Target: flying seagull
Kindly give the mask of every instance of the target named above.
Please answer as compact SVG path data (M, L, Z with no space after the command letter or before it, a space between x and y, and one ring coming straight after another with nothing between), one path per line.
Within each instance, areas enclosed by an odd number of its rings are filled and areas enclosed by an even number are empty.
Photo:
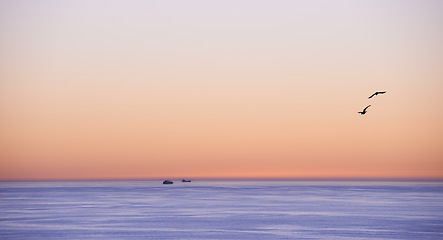
M369 99L379 94L383 94L387 92L385 91L382 92L378 91L376 92L370 96L369 95Z
M364 108L362 112L357 112L360 113L362 115L366 114L367 110L366 112L367 108L368 108L372 105L368 105L368 106Z

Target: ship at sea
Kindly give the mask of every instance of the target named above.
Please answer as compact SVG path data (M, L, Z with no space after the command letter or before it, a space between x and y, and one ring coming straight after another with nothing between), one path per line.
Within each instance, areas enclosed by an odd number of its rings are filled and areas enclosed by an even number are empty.
M164 179L163 184L173 184L173 182L169 180L165 180Z

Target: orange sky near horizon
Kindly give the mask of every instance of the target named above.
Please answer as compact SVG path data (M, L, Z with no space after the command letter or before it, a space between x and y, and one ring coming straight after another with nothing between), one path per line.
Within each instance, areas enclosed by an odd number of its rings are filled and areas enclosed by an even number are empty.
M185 178L443 178L443 60L443 3L439 1L224 1L89 1L79 2L47 0L39 2L21 0L0 2L0 180ZM386 94L367 99L373 92L386 90ZM356 113L370 104L369 112L363 116Z

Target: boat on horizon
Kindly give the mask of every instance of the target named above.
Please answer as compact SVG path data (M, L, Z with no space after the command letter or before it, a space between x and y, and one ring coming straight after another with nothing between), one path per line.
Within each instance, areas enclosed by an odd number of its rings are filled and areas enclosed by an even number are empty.
M173 184L173 181L168 180L164 180L163 183L164 184Z
M188 180L182 179L182 182L191 182L191 180Z

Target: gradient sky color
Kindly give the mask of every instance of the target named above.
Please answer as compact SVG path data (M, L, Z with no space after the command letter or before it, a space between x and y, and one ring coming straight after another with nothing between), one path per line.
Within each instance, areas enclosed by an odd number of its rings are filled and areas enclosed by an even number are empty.
M443 178L443 1L376 1L121 1L109 0L87 1L46 0L42 1L5 0L0 2L0 180L51 179L152 178L289 178L324 177ZM369 112L362 117L357 112L370 104ZM373 92L384 90L388 93L367 99Z

